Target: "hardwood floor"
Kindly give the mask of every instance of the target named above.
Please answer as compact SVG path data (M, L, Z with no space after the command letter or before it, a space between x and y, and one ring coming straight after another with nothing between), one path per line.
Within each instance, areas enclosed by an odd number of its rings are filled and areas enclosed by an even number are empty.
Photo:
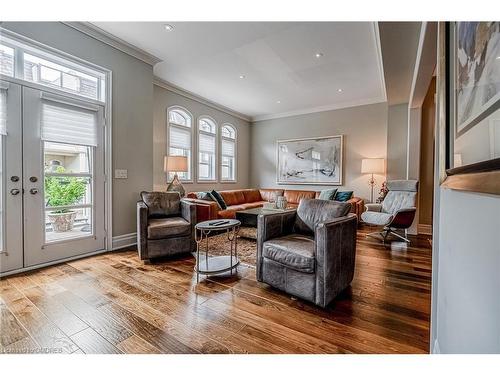
M196 286L193 257L169 260L146 265L139 261L135 251L114 252L70 262L0 280L1 352L100 353L427 353L429 346L429 327L431 272L431 252L429 239L416 237L408 247L399 242L385 247L375 240L365 238L366 230L359 230L355 276L351 287L324 310L289 296L256 281L254 268L240 266L238 276L204 279Z

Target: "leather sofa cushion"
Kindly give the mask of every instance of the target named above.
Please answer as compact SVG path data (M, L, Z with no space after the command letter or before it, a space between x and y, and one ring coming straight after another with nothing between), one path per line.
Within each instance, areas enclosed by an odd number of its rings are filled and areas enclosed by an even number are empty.
M245 203L245 197L242 190L229 190L227 191L220 191L220 193L225 202L228 207L230 206L237 205L243 203Z
M325 222L327 222L339 217L346 216L350 211L351 207L351 203L330 201L315 199L305 199L300 202L297 211L296 220L294 228L296 232L308 235L313 235L316 225Z
M245 210L248 209L262 207L264 203L268 203L264 201L256 201L258 202L247 203L240 205L243 206Z
M263 257L274 261L292 269L306 273L314 273L315 269L315 242L311 237L295 234L275 238L268 241L264 242L262 255Z
M150 192L142 191L140 194L141 198L148 207L148 213L149 217L155 218L171 216L180 214L180 197L179 193L175 192Z
M243 194L245 198L245 203L249 203L262 201L262 199L259 190L255 189L250 189L246 190L243 190Z
M292 203L299 204L302 199L314 199L316 196L316 192L314 191L291 190L285 190L284 195L287 200L287 202Z
M280 189L260 189L259 191L262 198L262 200L269 202L272 201L276 200L276 197L279 196L283 196L284 192L284 190Z
M148 239L154 240L161 239L169 238L170 237L187 236L191 235L191 224L187 221L181 217L167 217L169 218L154 219L150 219L148 223L147 234L148 232Z

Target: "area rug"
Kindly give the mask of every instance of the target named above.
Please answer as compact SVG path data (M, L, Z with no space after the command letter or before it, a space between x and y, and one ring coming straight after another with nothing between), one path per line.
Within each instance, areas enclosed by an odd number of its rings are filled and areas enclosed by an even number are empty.
M255 239L249 238L252 234L251 231L240 231L237 242L237 254L240 260L240 262L250 266L255 267L256 261L256 243ZM216 235L209 238L209 256L230 255L230 242L228 241L227 234Z

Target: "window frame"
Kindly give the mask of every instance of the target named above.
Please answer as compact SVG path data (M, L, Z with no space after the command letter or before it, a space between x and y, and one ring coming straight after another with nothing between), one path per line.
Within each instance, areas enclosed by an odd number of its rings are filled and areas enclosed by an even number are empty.
M23 85L32 85L40 87L40 90L44 90L49 89L61 95L70 95L75 98L80 100L91 101L101 104L106 103L109 99L109 94L107 86L111 84L110 71L106 70L93 64L57 50L53 48L30 40L14 34L7 30L0 27L0 34L2 34L1 44L14 49L13 73L12 76L0 74L0 78L8 80L17 80L21 81ZM35 57L60 66L67 69L71 69L96 79L97 81L96 94L96 98L83 95L75 91L61 86L45 83L41 80L35 81L26 79L24 70L25 60L25 53ZM68 72L64 72L64 74L73 75L80 79L80 77ZM55 69L49 66L47 68Z
M194 181L193 173L194 173L194 159L193 144L194 144L193 139L193 116L190 111L181 106L175 105L167 108L166 115L166 121L167 125L166 138L167 139L166 146L166 155L170 156L170 131L171 127L184 131L189 130L190 148L190 159L188 164L189 168L188 175L188 179L182 179L179 175L179 180L183 183L193 183ZM184 112L190 120L190 127L186 126L175 123L170 121L170 111L179 111ZM171 178L169 175L170 172L165 172L168 181L169 183Z
M211 117L206 115L198 116L197 126L196 153L196 169L197 183L217 183L219 174L218 167L217 168L219 159L218 154L220 148L218 144L219 133L219 126L216 120ZM213 164L213 168L214 174L213 179L200 179L200 167L201 163L200 152L200 134L207 136L213 137L215 150L213 155L214 159ZM214 134L200 129L200 122L203 120L207 120L213 123L214 127ZM208 165L210 169L210 164L204 163L204 165Z
M236 126L230 123L226 122L220 126L220 160L219 164L220 174L220 183L237 183L238 179L238 173L237 175L238 169L237 167L238 163L238 132ZM222 165L222 161L224 156L222 153L222 140L232 142L234 145L234 153L233 157L234 161L234 179L223 179L222 170L223 166ZM234 131L234 138L231 138L223 136L222 128L229 127Z

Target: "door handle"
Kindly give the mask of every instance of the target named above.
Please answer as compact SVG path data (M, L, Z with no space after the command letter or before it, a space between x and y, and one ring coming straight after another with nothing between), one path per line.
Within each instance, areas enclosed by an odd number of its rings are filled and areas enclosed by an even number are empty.
M32 188L28 191L33 195L37 194L39 190L36 188Z
M20 192L20 190L18 189L11 189L10 191L11 195L15 195L14 196L19 194Z
M12 176L10 177L12 178L10 178L12 182L18 182L19 180L19 176L14 176L16 175Z

